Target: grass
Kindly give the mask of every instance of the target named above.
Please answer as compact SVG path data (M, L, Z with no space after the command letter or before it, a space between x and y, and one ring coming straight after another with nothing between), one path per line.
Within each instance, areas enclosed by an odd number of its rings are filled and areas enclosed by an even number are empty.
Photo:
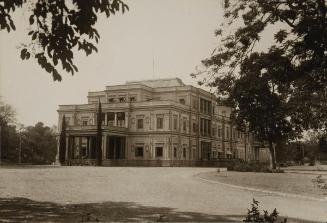
M203 173L201 175L202 178L213 180L224 183L253 188L265 190L294 194L300 195L309 196L320 198L327 196L327 191L319 188L311 181L319 175L308 174L304 174L286 173L282 174L270 173L239 172L238 172L229 172L221 174L215 172ZM323 178L327 179L327 176L323 176Z

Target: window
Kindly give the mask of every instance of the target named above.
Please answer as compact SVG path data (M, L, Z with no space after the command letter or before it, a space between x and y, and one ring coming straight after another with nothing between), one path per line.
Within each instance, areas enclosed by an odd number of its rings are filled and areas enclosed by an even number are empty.
M226 139L229 139L229 127L226 127Z
M143 118L139 118L138 120L137 118L137 129L143 129Z
M163 155L163 147L159 146L157 146L155 147L156 157L162 157Z
M196 123L193 123L192 127L193 125L193 132L196 133L197 129Z
M193 108L196 109L198 108L198 103L197 99L193 99Z
M221 126L219 124L218 129L218 138L221 138Z
M177 147L172 148L174 149L173 152L174 154L173 155L175 159L177 156Z
M70 117L65 117L65 124L68 125L69 125L70 119Z
M122 102L126 102L126 98L124 97L120 97L119 100L119 102L124 103Z
M183 148L183 158L186 158L186 148Z
M125 125L125 112L118 112L116 113L117 115L117 126L122 127L126 126Z
M211 114L212 110L211 105L211 101L209 101L204 99L200 99L200 112L206 114Z
M177 117L178 116L174 115L173 120L173 126L174 130L177 130L177 121L178 123Z
M137 148L136 146L135 152L135 156L138 157L143 157L143 147L142 146L138 146Z
M157 129L163 129L163 116L157 116Z
M215 137L216 137L216 128L214 126L212 129L212 136Z
M108 112L107 115L107 125L110 126L114 126L115 117L115 113L113 112Z
M178 100L180 101L179 102L184 105L185 105L185 100L186 99L182 98Z
M109 98L108 101L110 103L114 103L114 98Z
M186 132L187 119L185 118L183 118L183 131Z
M130 100L128 101L132 102L136 102L136 98L134 97L130 97Z
M88 121L87 120L83 120L82 123L83 126L87 126L88 125Z

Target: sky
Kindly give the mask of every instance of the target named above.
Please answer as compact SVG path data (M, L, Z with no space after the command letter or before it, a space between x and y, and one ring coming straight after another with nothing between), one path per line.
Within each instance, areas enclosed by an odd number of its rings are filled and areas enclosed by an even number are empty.
M86 104L88 91L104 90L105 86L123 84L127 81L149 79L179 77L186 84L196 85L197 80L190 77L191 72L195 72L195 67L201 65L201 60L209 56L218 43L214 36L214 32L222 21L222 7L221 0L127 0L130 10L124 14L119 13L109 18L100 15L97 27L101 37L98 47L99 52L88 56L81 52L75 55L75 63L80 71L74 75L61 72L64 79L60 82L53 82L52 76L39 67L35 60L21 61L20 56L20 48L22 43L28 42L27 32L28 28L28 13L24 10L20 10L15 13L15 21L17 30L8 34L5 30L0 33L0 92L1 100L15 108L17 115L17 121L25 125L33 125L40 121L50 126L58 124L57 105L66 104Z

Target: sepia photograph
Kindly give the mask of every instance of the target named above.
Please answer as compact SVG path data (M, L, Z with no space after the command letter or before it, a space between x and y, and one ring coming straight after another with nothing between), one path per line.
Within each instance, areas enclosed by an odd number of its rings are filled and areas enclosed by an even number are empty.
M204 222L327 223L327 0L0 0L0 223L36 222Z

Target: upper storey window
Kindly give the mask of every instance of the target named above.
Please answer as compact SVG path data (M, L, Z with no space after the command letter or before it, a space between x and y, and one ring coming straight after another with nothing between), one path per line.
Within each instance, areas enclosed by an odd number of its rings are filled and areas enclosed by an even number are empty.
M206 114L211 114L212 110L212 105L211 101L206 100L204 99L200 99L200 112Z
M129 100L131 102L136 102L136 97L130 97Z
M109 98L108 101L110 103L114 103L115 101L115 99L113 98Z
M193 103L193 108L196 109L198 109L198 100L195 98L193 98L193 102L192 105Z
M124 97L119 97L119 102L122 103L126 102L126 98Z
M179 101L181 104L185 105L185 99L184 98L180 98Z
M163 129L163 122L164 120L163 115L157 115L157 124L156 122L157 126L157 129Z

